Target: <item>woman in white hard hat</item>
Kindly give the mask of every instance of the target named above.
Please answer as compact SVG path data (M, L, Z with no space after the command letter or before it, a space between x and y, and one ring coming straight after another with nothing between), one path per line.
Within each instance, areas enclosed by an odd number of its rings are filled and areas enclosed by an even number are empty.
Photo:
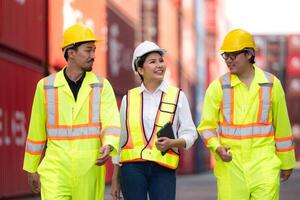
M141 86L130 90L123 98L121 106L121 135L120 146L121 148L119 157L115 157L113 161L115 165L112 183L112 189L111 193L114 199L120 199L120 186L125 200L147 200L147 196L154 200L175 200L176 180L175 168L176 170L179 160L179 153L178 148L183 147L187 149L192 146L198 136L192 119L188 102L186 96L180 89L168 85L164 79L166 68L163 56L166 52L153 42L145 41L136 47L133 55L132 64L133 71L139 75L142 81ZM162 133L163 137L158 137L158 132Z

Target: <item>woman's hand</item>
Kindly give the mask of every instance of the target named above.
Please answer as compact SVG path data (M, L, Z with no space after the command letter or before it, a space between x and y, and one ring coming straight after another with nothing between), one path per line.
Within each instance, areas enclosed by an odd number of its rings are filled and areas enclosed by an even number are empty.
M159 137L155 144L158 150L163 151L165 151L173 147L173 145L174 139L171 139L167 137L161 137L160 139Z
M111 191L111 195L113 199L114 200L118 200L122 199L120 189L120 181L119 174L120 166L116 165L114 165L114 169L112 178Z

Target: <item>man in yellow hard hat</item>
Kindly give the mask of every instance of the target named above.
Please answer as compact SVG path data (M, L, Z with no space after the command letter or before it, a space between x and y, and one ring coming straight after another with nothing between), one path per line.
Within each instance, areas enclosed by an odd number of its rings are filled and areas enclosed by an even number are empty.
M28 178L31 189L36 193L41 192L42 199L53 200L81 200L85 199L92 200L96 200L104 199L105 173L105 169L104 165L110 155L116 155L119 148L120 125L119 114L114 93L110 83L105 79L91 72L95 56L96 47L94 43L100 41L89 28L82 25L77 24L70 27L64 32L62 49L65 58L67 62L67 66L57 73L52 74L38 82L33 103L28 136L26 146L23 169L28 172ZM40 163L42 153L44 153L44 157Z
M216 161L214 172L217 179L218 195L218 199L223 200L275 200L279 198L279 189L280 181L286 181L290 176L295 165L295 159L291 128L287 111L284 91L279 80L273 75L258 68L255 64L255 45L252 35L241 29L236 29L229 32L226 36L221 47L222 54L221 54L227 65L229 72L212 82L207 89L205 96L201 121L198 127L198 131L207 146L211 151L215 157Z

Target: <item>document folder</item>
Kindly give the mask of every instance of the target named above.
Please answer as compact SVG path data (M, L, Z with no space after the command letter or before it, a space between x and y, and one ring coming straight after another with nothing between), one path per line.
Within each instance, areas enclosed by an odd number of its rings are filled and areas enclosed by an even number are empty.
M163 126L157 133L157 136L158 138L163 137L167 137L171 139L175 139L172 127L172 124L169 122ZM169 149L165 151L160 152L163 154L161 155L163 155L167 154L166 153Z

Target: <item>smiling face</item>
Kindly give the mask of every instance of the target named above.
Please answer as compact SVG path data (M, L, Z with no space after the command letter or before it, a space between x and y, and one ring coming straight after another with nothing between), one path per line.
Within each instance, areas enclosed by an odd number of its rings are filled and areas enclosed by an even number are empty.
M251 54L249 52L245 51L241 51L237 52L223 53L222 56L224 59L230 72L230 73L238 75L244 74L243 73L248 70L248 67L250 63L249 60L251 58Z
M162 82L164 78L165 70L166 72L166 66L163 57L157 52L153 52L148 54L142 66L137 68L138 72L142 77L143 75L144 82L148 82L153 81L158 82Z

